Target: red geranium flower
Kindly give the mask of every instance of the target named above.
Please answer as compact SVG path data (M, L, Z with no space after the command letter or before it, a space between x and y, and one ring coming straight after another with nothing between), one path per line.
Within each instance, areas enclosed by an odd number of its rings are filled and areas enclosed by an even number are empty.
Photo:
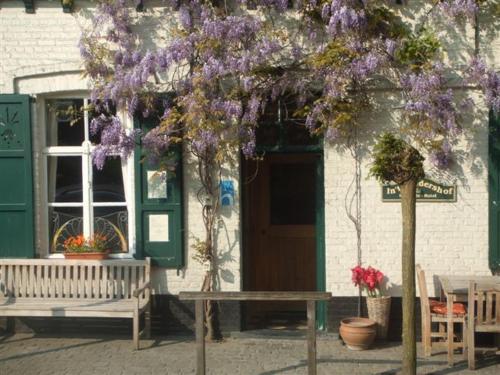
M377 289L379 294L381 294L380 289L381 284L384 278L384 274L380 271L370 266L365 269L359 265L351 269L352 273L352 280L355 286L359 286L362 288L366 288L369 296L377 296Z

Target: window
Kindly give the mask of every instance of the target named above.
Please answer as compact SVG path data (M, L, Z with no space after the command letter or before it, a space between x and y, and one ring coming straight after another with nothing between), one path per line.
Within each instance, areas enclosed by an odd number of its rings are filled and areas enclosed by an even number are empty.
M42 155L42 171L40 185L43 191L41 201L46 203L45 217L49 251L52 254L64 251L63 243L68 237L80 234L89 237L97 233L106 236L109 250L115 254L129 254L129 214L130 196L127 192L134 177L130 175L127 161L122 161L119 156L110 157L102 170L97 170L92 161L92 152L98 140L90 133L91 112L83 110L88 104L87 99L74 98L64 99L46 99L45 106L46 121L45 140Z

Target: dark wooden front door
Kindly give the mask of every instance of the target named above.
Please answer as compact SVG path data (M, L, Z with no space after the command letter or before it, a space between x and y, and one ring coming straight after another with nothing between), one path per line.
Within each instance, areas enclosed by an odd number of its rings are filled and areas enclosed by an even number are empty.
M251 291L316 291L316 165L318 157L314 154L272 154L265 156L263 161L255 162L247 162L244 175L247 182L245 186L245 267L244 271L246 284L245 289ZM286 321L305 319L305 307L303 303L277 302L256 303L248 303L246 311L248 325L286 324Z

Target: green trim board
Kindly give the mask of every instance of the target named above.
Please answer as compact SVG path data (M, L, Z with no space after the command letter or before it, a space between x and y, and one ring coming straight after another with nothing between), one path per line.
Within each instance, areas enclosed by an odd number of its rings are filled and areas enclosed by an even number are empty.
M490 114L489 121L488 177L489 197L489 267L494 272L500 272L500 115L495 116L492 111Z
M182 181L182 148L178 147L173 150L172 154L175 164L175 170L164 172L158 171L158 166L150 164L144 156L142 148L138 145L135 151L135 184L136 222L136 256L140 258L151 257L153 265L168 268L182 268L184 264L183 200ZM147 132L156 125L151 121L135 118L135 127Z
M316 279L317 291L326 291L326 270L325 237L325 211L324 188L324 157L323 153L320 153L316 162ZM323 301L316 302L317 329L326 330L327 328L326 321L327 323L327 302Z
M31 127L30 97L26 95L2 94L0 98L0 225L0 257L11 258L33 258L35 253L34 244L34 220L33 193Z
M424 178L418 182L416 194L417 198L417 202L456 202L457 198L457 189L456 185L444 185L429 179ZM387 202L400 202L400 187L395 184L382 184L382 201Z

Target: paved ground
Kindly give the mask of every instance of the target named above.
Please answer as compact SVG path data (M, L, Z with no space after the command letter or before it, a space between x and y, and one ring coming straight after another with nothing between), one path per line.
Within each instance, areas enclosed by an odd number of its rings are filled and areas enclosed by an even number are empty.
M132 350L132 341L126 337L54 337L25 334L19 334L9 337L0 337L0 375L61 374L67 375L90 374L156 374L193 374L195 370L195 345L192 338L174 337L164 337L153 340L141 340L142 349L136 352ZM207 344L207 373L220 375L253 374L267 375L276 374L307 374L305 341L299 338L287 337L274 338L270 337L258 338L241 336L226 339L223 343ZM318 338L318 374L395 374L401 366L399 361L401 348L399 343L388 343L375 349L359 352L350 351L333 335ZM429 359L420 358L419 348L418 374L500 374L500 357L487 357L478 363L484 367L474 372L469 372L457 353L457 360L461 361L452 368L447 367L445 354L434 355Z

